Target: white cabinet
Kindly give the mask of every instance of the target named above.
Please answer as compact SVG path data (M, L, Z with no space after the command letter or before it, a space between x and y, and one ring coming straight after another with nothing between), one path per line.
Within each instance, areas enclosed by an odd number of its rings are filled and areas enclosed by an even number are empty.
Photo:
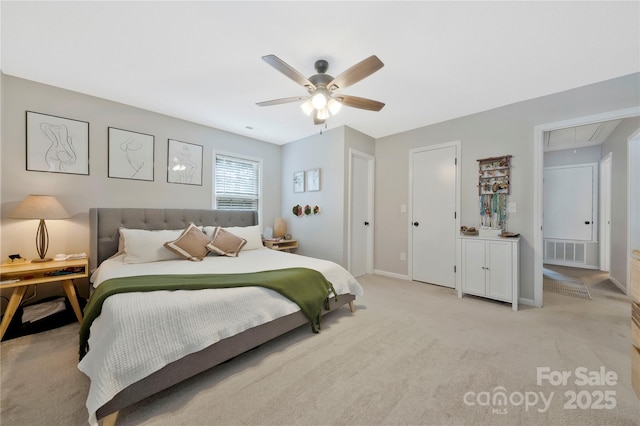
M461 237L459 261L461 272L461 280L458 289L458 297L462 297L464 293L512 303L513 310L518 310L519 273L518 269L519 255L519 238L477 237Z

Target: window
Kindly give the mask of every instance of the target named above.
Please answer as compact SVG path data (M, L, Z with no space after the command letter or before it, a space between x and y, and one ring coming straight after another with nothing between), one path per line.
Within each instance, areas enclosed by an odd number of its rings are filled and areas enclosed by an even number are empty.
M214 187L216 208L228 210L254 210L258 211L260 208L260 170L261 162L257 160L235 157L227 155L215 154L215 183Z

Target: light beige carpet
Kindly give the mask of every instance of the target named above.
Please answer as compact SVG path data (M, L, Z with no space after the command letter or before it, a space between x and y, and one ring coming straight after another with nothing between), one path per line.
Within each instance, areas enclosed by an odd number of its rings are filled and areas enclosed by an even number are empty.
M510 305L467 296L459 300L452 289L376 276L361 277L366 294L357 300L358 311L352 315L346 306L324 318L322 333L314 335L305 326L186 382L122 411L117 422L122 425L515 425L637 425L640 421L640 404L630 386L630 334L629 303L625 296L606 290L592 290L593 301L545 293L545 307L540 309L525 307L514 313ZM77 323L60 329L1 343L1 425L84 425L87 417L84 405L89 382L77 369ZM609 370L618 376L615 385L583 385L576 383L575 370L583 367L590 371ZM564 385L537 384L537 368L548 368L550 372L569 371L572 375ZM609 409L591 408L593 402L607 391ZM526 408L520 397L533 401L534 394L551 400L546 408L541 401ZM510 398L504 405L485 400L501 390ZM565 408L573 392L581 397L579 408Z

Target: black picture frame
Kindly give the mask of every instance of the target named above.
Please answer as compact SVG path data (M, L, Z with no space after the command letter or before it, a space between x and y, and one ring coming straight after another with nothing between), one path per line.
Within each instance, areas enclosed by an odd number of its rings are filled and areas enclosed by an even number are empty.
M108 178L115 178L146 181L154 181L155 139L153 135L112 127L108 127Z
M168 139L167 164L167 183L173 183L191 185L202 185L203 146L187 142L180 141L172 139Z
M89 175L89 122L30 111L26 111L26 170L56 173Z

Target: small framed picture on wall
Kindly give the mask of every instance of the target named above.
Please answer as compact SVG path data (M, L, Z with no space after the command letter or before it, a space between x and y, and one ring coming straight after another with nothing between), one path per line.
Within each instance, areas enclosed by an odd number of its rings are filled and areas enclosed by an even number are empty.
M108 177L112 178L116 178L151 181L154 181L154 136L126 130L109 127L108 130Z
M195 144L168 139L168 169L167 182L172 183L195 185L202 185L202 163L203 147Z
M305 172L303 171L297 171L299 172L294 172L293 177L293 187L294 193L300 193L305 191Z
M307 191L311 192L314 191L320 191L320 168L315 169L309 170L308 169L306 179Z

